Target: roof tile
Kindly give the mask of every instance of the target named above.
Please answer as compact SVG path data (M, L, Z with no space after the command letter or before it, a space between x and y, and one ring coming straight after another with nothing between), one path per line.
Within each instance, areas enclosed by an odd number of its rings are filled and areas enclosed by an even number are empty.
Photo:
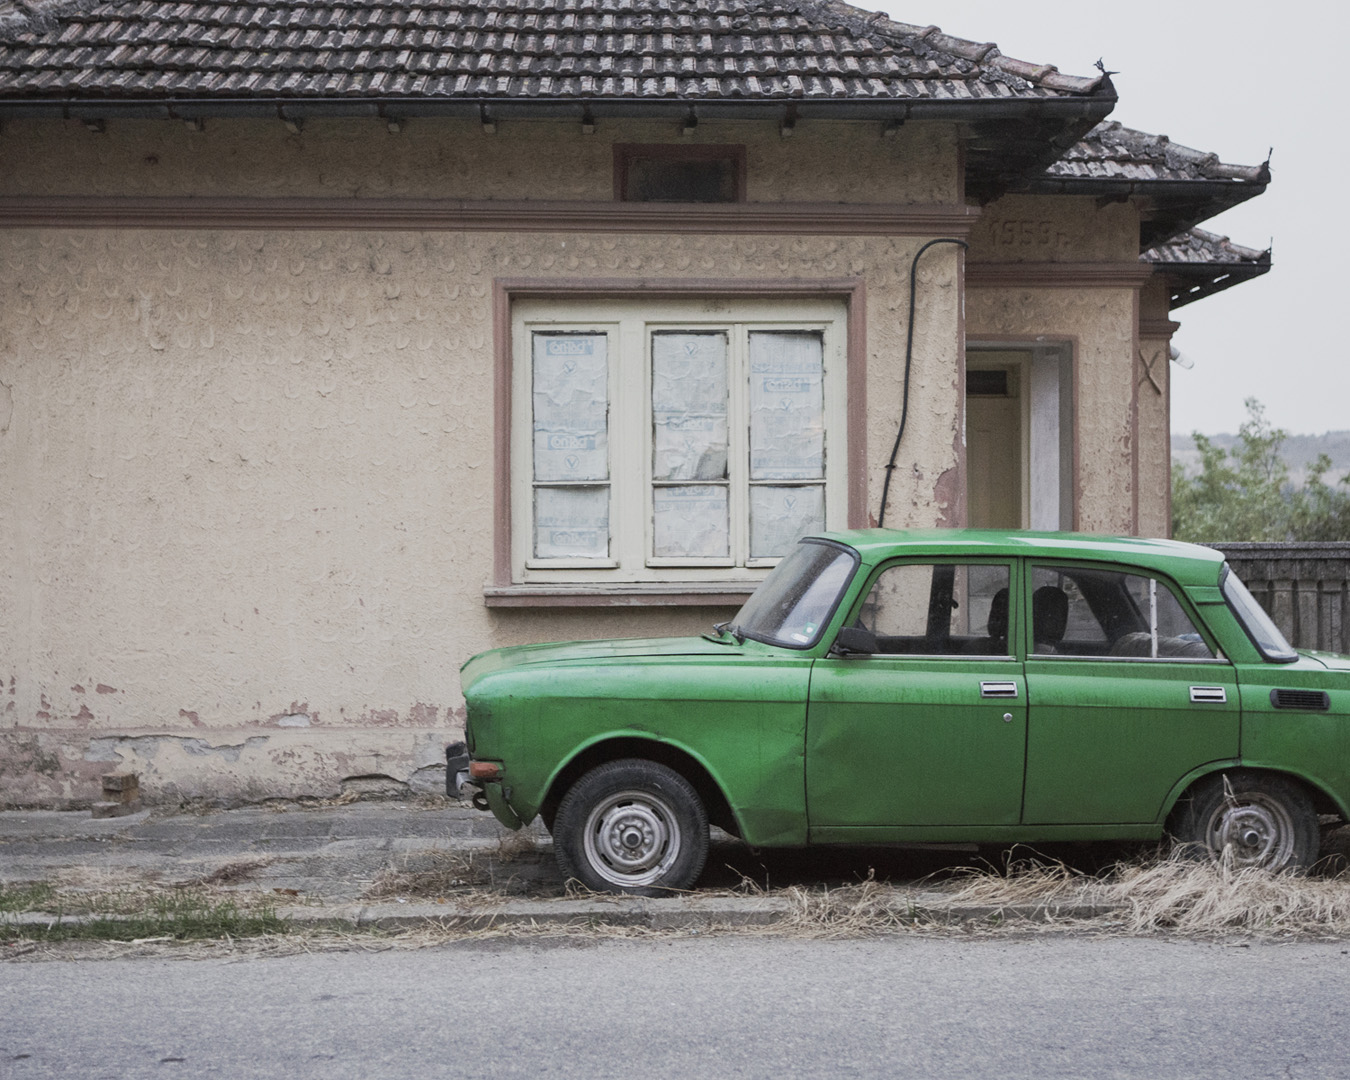
M275 73L341 70L375 97L406 90L407 80L369 78L377 73L440 70L480 73L484 78L435 88L423 83L418 92L444 95L629 98L645 90L635 74L684 72L687 78L661 86L661 94L699 100L784 97L902 101L917 98L977 100L993 96L1043 98L1093 94L1104 78L1077 79L1003 56L994 48L890 20L834 0L235 0L225 3L160 0L0 0L0 100L36 95L126 97L127 74L152 75L156 95L273 94L277 85L298 96L332 93L331 87L309 80L260 78ZM151 45L153 51L138 55L129 44ZM533 75L527 88L514 74ZM181 49L195 46L190 62Z

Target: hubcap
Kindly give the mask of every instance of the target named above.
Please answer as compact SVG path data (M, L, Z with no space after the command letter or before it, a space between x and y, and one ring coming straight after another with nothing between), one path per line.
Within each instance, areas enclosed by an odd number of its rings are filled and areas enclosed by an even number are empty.
M1210 821L1206 836L1209 848L1218 856L1230 859L1235 866L1279 870L1289 865L1294 853L1295 834L1294 823L1288 811L1282 804L1259 793L1242 796L1243 801L1226 803L1218 808Z
M670 805L658 795L649 792L625 791L608 797L596 805L587 818L584 836L584 849L588 863L606 882L625 887L640 887L658 882L678 857L681 845L680 829Z

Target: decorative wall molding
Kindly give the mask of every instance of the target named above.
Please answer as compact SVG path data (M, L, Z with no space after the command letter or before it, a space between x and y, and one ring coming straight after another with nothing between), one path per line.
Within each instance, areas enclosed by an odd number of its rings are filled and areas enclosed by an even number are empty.
M939 205L776 203L688 204L420 199L0 196L0 227L315 229L594 232L656 232L807 235L967 236L980 215L976 208Z
M1151 266L1135 262L1125 263L988 263L966 262L966 284L968 288L1140 288L1155 272Z

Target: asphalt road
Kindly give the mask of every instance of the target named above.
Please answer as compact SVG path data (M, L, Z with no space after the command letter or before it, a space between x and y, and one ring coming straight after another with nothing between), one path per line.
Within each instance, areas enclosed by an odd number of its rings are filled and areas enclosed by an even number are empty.
M274 1077L339 1079L396 1077L753 1077L1078 1078L1343 1078L1350 1075L1345 1036L1350 1010L1350 944L1221 944L1065 937L963 939L902 936L831 942L742 937L691 937L577 944L506 941L401 952L349 952L260 959L11 962L0 966L0 1076L4 1078Z

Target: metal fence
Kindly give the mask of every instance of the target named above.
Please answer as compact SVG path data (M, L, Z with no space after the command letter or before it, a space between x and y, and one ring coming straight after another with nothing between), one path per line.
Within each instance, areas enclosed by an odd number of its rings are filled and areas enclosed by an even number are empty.
M1295 647L1350 654L1350 542L1245 543L1217 543L1209 545L1223 552L1233 568Z

